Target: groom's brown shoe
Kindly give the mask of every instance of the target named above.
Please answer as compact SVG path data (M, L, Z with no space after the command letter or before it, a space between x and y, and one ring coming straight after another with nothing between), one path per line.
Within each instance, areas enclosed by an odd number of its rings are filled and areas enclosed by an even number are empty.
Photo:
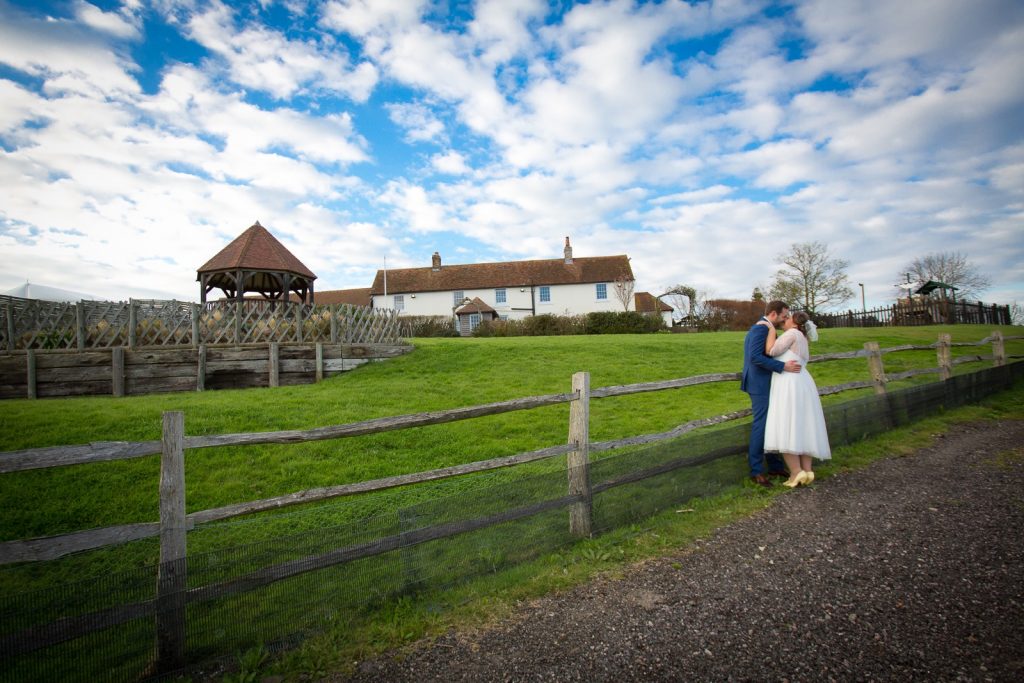
M764 474L758 474L760 475L751 476L750 478L752 482L758 485L765 487L771 487L772 483Z

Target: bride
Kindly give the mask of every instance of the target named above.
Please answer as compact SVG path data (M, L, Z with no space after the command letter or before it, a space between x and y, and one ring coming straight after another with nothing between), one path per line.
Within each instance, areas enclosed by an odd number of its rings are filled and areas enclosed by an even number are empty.
M806 368L809 359L808 334L813 341L817 338L816 329L805 312L796 312L784 320L784 333L776 337L776 331L772 325L766 343L766 353L783 361L796 360L803 366L799 373L773 373L765 433L765 451L781 452L791 477L783 485L790 487L811 483L814 479L811 458L830 459L831 455L823 412L816 385Z

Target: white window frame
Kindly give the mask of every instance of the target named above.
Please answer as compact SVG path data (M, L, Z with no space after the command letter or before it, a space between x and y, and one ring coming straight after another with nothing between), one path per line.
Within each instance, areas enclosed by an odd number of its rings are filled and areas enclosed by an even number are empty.
M551 290L550 286L540 286L538 294L539 303L549 304L552 302L551 295Z
M465 298L463 290L457 290L453 292L453 306L457 307L461 306Z
M495 302L499 304L503 304L507 303L507 288L496 288L495 291Z
M404 295L401 294L393 296L393 309L400 312L405 310Z
M595 295L597 301L604 301L608 300L608 290L607 283L597 283L595 286Z

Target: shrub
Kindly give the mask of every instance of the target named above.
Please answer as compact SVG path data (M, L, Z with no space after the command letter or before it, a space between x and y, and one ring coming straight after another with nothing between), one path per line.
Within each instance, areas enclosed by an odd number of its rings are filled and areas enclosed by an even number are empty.
M652 333L666 328L660 316L652 316L632 311L622 311L618 312L597 312L589 313L586 318L586 334L629 334Z
M474 336L479 337L546 336L592 334L629 334L658 332L666 329L661 317L645 315L635 312L601 312L575 316L558 316L550 314L543 314L516 320L506 320L484 321L474 331Z
M447 316L409 316L401 318L401 333L403 337L458 337L459 335L452 319Z

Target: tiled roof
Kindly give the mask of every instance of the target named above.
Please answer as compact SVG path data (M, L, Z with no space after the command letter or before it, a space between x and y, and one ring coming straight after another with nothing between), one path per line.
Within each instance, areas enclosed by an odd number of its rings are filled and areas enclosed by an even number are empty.
M348 304L362 306L370 306L372 302L370 292L370 288L354 288L339 290L317 291L314 297L314 303L320 305Z
M483 289L537 285L583 284L605 282L613 282L623 274L630 280L634 279L628 257L624 255L615 256L574 258L570 264L563 259L555 259L455 265L446 265L437 270L430 267L387 270L387 292L402 293ZM382 295L384 291L383 271L378 270L371 291L372 295Z
M257 222L250 227L198 269L199 273L244 269L292 273L313 280L317 277L286 248L265 228Z
M458 315L477 313L496 313L496 310L483 301L478 297L474 297L470 302L458 308L455 312Z
M673 307L658 299L648 292L639 292L634 295L635 308L637 312L645 313L650 312L673 312Z

